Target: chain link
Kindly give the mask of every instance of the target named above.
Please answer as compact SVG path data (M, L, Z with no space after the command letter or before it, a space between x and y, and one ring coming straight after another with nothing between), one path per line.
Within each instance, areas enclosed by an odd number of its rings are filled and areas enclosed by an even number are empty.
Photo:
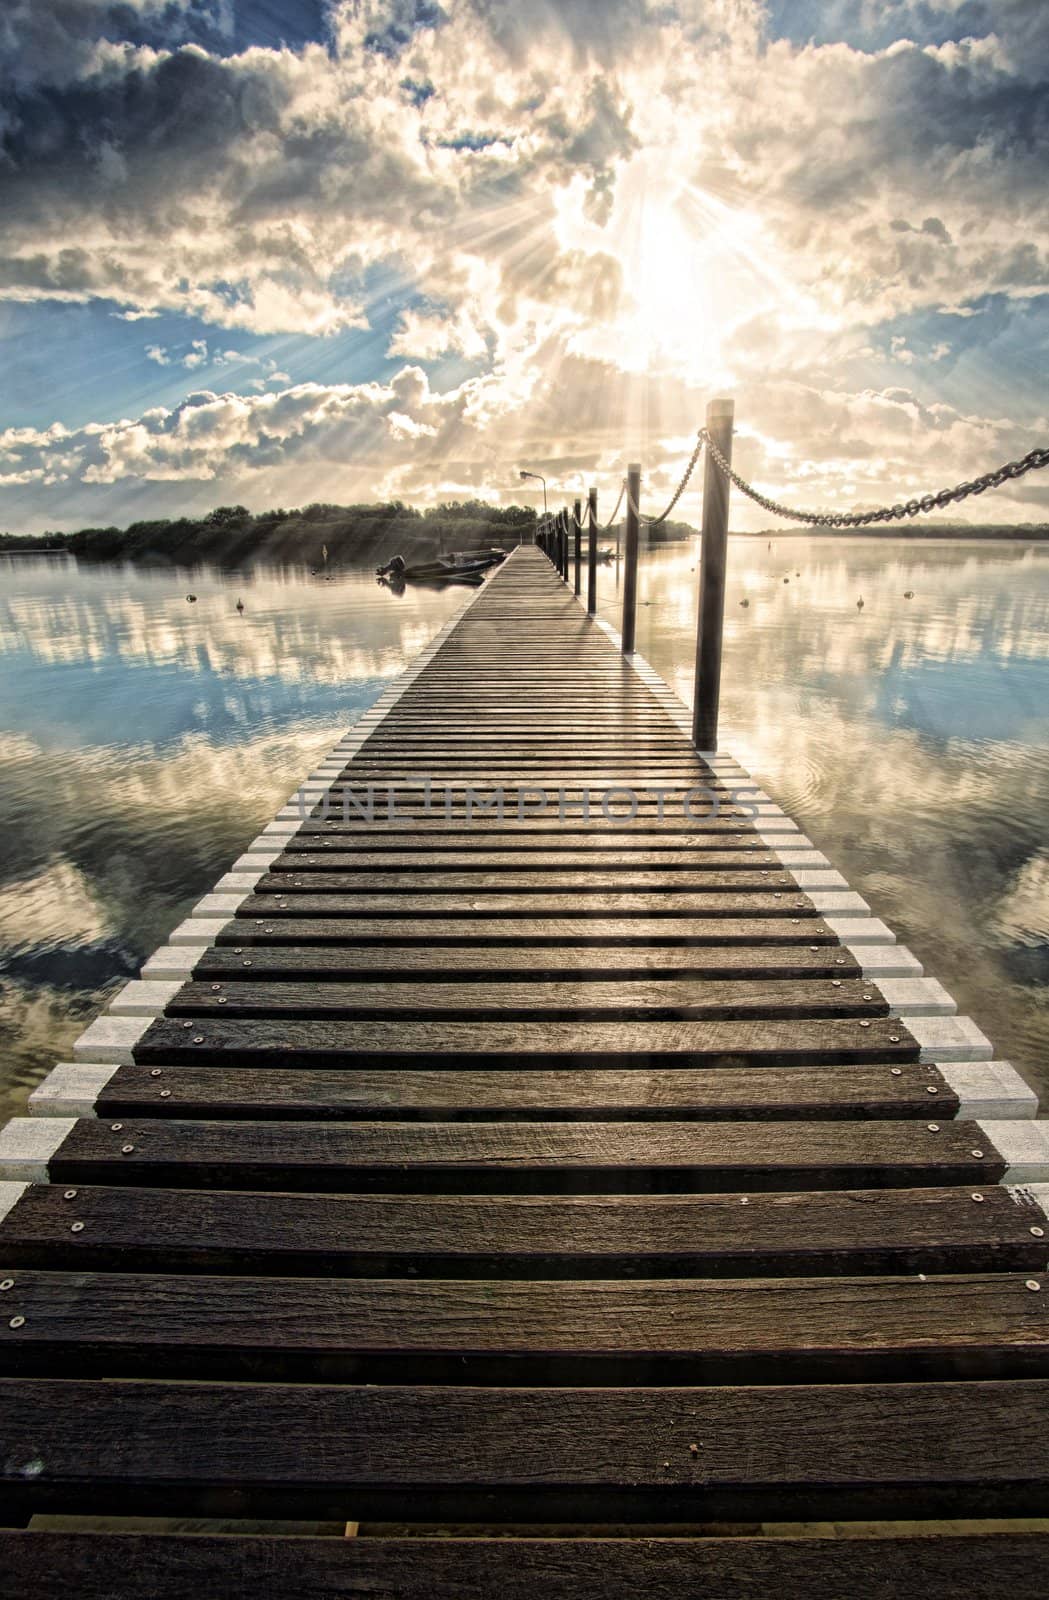
M606 524L599 525L598 532L607 532L614 527L620 506L622 502L627 489L626 479L624 479L620 487L619 495L614 509L609 520Z
M867 512L843 513L821 513L800 511L786 506L762 495L734 471L706 428L700 430L700 442L706 444L719 470L747 497L767 511L787 519L813 525L836 528L859 527L908 518L938 510L1020 477L1031 471L1049 466L1049 448L1034 449L1022 458L1004 465L970 482L964 482L952 488Z
M639 520L651 526L661 524L668 518L683 494L690 480L704 447L706 430L701 429L697 437L697 442L676 490L670 501L662 513L655 517L642 516L638 510Z

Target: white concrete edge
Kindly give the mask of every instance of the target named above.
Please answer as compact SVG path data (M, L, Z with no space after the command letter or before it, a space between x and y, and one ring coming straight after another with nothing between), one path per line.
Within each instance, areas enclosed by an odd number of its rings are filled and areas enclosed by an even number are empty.
M905 1027L920 1046L920 1058L924 1061L939 1062L988 1060L993 1058L993 1047L974 1022L966 1016L914 1016L906 1018Z
M838 917L860 916L866 918L870 917L870 906L855 892L842 892L814 890L806 893L806 898L816 912L820 914L833 914Z
M148 982L166 982L177 979L180 984L190 980L197 964L203 957L210 946L204 941L181 945L171 944L159 947L141 968L142 980Z
M890 978L919 978L923 976L922 965L905 946L887 944L865 945L855 939L847 937L842 943L844 947L860 965L863 977L876 982ZM951 1010L955 1009L952 1001Z
M166 1007L174 998L182 986L177 980L157 981L139 979L130 981L111 1001L107 1009L109 1015L121 1017L145 1017L154 1018L163 1013Z
M871 917L861 919L854 916L843 918L830 915L823 918L829 931L844 944L850 947L861 946L895 946L897 942L895 935L889 927L879 919Z
M37 1119L21 1117L11 1120L0 1132L0 1180L25 1183L47 1183L49 1179L49 1164L75 1125L75 1119L58 1117Z
M252 893L265 873L259 870L245 872L239 871L231 871L224 874L215 884L213 894L220 895L239 893L243 896Z
M833 869L800 867L793 870L791 875L799 888L833 889L848 890L849 886L847 881L840 873Z
M229 921L227 917L212 919L202 916L196 918L189 918L177 926L169 936L169 946L159 947L165 949L171 946L190 945L209 945L215 942Z
M986 1061L988 1062L935 1063L948 1086L959 1098L957 1117L961 1120L1031 1119L1036 1115L1038 1098L1008 1061Z
M14 1207L26 1192L29 1186L27 1182L13 1181L0 1181L0 1226L4 1222Z
M190 912L190 920L201 919L209 920L221 917L224 922L230 920L243 903L246 897L243 893L212 893L205 896Z
M951 997L935 979L924 977L904 977L898 978L885 975L879 977L872 991L880 992L895 1014L905 1018L916 1017L953 1016L957 1010L956 1004Z
M110 1013L104 1013L93 1021L73 1046L74 1061L102 1064L132 1064L135 1047L146 1032L154 1019L150 1017L130 1016L115 1016ZM204 1026L199 1020L194 1026Z
M29 1096L29 1112L32 1117L55 1117L92 1118L96 1116L96 1103L118 1068L117 1064L87 1063L59 1063Z
M253 872L257 875L265 871L285 853L282 845L276 845L257 850L253 847L234 861L231 869L232 873L244 873Z
M1006 1161L1006 1169L1001 1182L1007 1186L1049 1182L1049 1120L1012 1119L1008 1120L978 1119L973 1123Z

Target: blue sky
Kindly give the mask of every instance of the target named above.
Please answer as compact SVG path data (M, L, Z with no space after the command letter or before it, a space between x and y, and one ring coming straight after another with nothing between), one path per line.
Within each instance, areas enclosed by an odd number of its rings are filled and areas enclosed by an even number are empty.
M1049 325L1049 227L1042 204L1049 143L1049 10L1022 0L684 0L657 6L626 0L363 0L13 0L0 30L0 526L16 531L197 511L233 499L253 506L393 495L420 502L462 493L517 497L516 466L532 464L570 494L592 477L612 493L625 458L641 455L653 500L675 481L709 397L736 396L738 460L751 478L792 503L846 509L939 487L1045 442ZM1049 517L1049 492L1030 479L977 512L1019 522Z

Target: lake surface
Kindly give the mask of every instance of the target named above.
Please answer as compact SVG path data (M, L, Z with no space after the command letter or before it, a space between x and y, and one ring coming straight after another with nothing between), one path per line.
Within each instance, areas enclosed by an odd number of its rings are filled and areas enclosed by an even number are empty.
M463 591L388 593L364 572L323 579L304 571L153 573L129 567L81 568L64 558L0 559L0 1112L10 1116L101 1007L262 828L321 755L462 604ZM732 540L723 689L723 746L735 753L792 815L1043 1094L1049 1096L1049 551L1042 547L796 538L775 541ZM687 699L691 697L697 547L687 544L646 553L641 570L638 647ZM616 572L600 570L601 610L618 622Z
M256 570L250 577L213 570L160 574L128 566L83 568L67 558L0 558L0 1113L12 1115L24 1107L25 1094L70 1048L85 1025L267 823L321 756L463 603L463 589L389 593L368 573L343 574L327 582L302 570Z
M999 1057L1010 1060L1049 1101L1049 546L1035 545L800 537L766 540L731 539L719 739L776 799L992 1039ZM698 543L648 552L640 570L637 648L690 704L694 666ZM601 568L598 599L602 613L619 626L615 572Z

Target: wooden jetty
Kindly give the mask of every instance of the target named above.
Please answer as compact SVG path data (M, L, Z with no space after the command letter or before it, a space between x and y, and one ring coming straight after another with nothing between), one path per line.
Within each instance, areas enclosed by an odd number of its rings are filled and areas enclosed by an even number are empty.
M1049 1130L1022 1080L794 825L729 756L698 756L685 707L581 605L540 548L519 548L328 759L31 1097L31 1113L0 1132L0 1596L155 1599L191 1596L646 1597L1042 1596L1045 1534L964 1520L1043 1517L1049 1506ZM834 1539L811 1523L903 1519L916 1526Z

